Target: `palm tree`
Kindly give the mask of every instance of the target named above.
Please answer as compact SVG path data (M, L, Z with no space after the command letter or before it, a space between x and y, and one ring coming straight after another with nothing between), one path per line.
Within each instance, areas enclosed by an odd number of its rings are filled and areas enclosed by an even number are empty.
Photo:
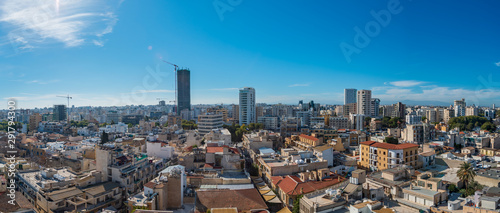
M469 184L474 182L474 178L476 175L475 170L474 172L473 168L470 163L465 162L461 164L459 169L457 173L458 178L465 183L466 189L468 189Z

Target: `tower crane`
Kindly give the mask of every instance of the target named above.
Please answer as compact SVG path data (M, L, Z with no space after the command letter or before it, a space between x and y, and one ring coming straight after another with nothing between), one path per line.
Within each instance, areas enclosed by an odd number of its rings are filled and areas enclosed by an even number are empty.
M175 100L173 101L168 101L170 102L174 102L175 105L177 104L177 90L178 92L177 87L177 71L179 67L179 66L170 62L166 61L162 59L161 59L163 62L168 64L174 66L175 80L174 78L175 92ZM175 112L177 115L177 107L178 106L174 106Z
M67 113L67 120L68 124L70 124L69 111L69 100L73 98L69 96L69 94L66 96L55 96L57 97L66 98L67 100L67 111L66 109Z

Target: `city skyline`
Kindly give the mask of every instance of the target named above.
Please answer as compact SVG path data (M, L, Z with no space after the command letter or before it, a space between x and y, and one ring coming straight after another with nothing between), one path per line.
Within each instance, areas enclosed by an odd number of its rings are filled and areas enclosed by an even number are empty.
M468 105L489 106L500 101L500 65L500 57L496 51L500 45L494 24L500 21L494 10L500 3L492 1L471 5L449 1L434 3L401 1L390 19L379 21L380 33L368 33L363 30L388 9L388 2L371 2L365 5L358 2L323 2L313 5L286 3L287 7L280 7L286 2L243 2L232 7L231 11L220 12L211 2L199 4L184 2L152 2L110 1L104 6L96 1L74 1L72 6L62 2L56 7L55 2L43 2L16 4L12 1L3 1L0 5L0 32L3 36L0 43L0 76L6 89L0 92L0 99L17 98L19 108L51 107L56 104L65 104L65 100L55 96L68 94L73 97L70 104L75 106L152 105L158 103L157 98L165 98L167 102L174 100L174 68L163 62L165 60L191 70L191 104L238 103L238 89L252 86L258 93L256 103L273 103L294 104L301 100L311 100L323 104L343 104L343 88L372 89L372 96L380 99L382 105L400 102L411 104L453 105L453 101L465 98ZM370 36L365 48L356 44L357 28ZM360 52L345 55L342 48L346 43ZM32 20L18 15L28 11L43 18ZM54 28L40 29L37 24L51 24ZM441 14L442 10L450 11L445 19ZM420 17L421 11L427 12L425 17ZM70 31L63 26L70 26L75 31ZM303 16L294 15L300 10ZM34 9L26 11L22 7ZM465 10L469 16L463 16Z

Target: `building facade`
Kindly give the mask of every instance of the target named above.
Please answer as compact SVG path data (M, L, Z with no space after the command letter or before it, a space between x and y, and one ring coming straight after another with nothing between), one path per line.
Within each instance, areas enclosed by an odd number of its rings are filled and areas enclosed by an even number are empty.
M256 109L255 102L256 104L255 93L255 89L250 87L245 87L239 90L239 123L240 125L244 124L248 125L251 123L256 123L255 118L256 120Z
M190 70L186 69L182 69L177 71L177 115L180 115L180 112L187 109L189 112L191 108L190 91Z
M352 103L356 103L357 89L349 88L348 89L344 89L344 105L346 105Z
M371 115L372 106L371 105L371 90L361 90L357 91L357 114L361 114L369 116L370 115Z
M418 145L409 143L397 144L381 143L373 141L366 141L360 143L360 163L359 163L361 167L370 169L374 171L378 170L382 170L390 168L395 168L402 164L414 167L417 165L418 157Z

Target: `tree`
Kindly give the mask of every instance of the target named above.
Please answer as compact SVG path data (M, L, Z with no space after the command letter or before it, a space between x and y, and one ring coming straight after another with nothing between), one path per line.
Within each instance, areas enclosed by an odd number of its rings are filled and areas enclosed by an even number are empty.
M292 213L299 213L300 211L300 201L303 196L304 195L298 195L294 201L293 204Z
M257 165L258 164L253 163L255 164L253 164L249 167L248 172L251 176L258 176L259 174L259 169Z
M111 122L111 126L112 125L116 124L114 120L112 120Z
M398 142L399 142L397 138L393 137L386 137L384 140L384 142L392 144L398 144Z
M104 130L101 135L101 144L105 144L105 143L109 142L109 138L108 133L107 134Z
M181 127L186 130L198 129L197 128L197 123L196 125L195 121L191 120L187 121L189 120L182 120L181 123Z
M488 121L489 122L485 122L481 127L482 130L486 130L490 132L495 132L497 127L496 126L496 125Z
M422 116L421 121L424 122L427 120L426 116Z
M476 175L474 170L471 164L466 162L465 162L461 164L457 173L458 178L462 181L463 181L466 187L466 189L468 189L470 184L474 182L474 178Z
M295 213L299 213L300 211L300 198L301 200L304 195L300 195L298 196L297 197L293 202L292 212Z
M484 123L488 122L488 119L483 117L475 116L461 116L459 117L455 117L450 119L448 123L450 127L450 129L458 128L462 131L471 131L475 128L477 127L481 127Z
M134 125L130 123L126 124L128 125L128 128L132 128L133 126Z
M457 192L458 190L458 189L455 184L451 184L448 186L448 190L451 192Z

